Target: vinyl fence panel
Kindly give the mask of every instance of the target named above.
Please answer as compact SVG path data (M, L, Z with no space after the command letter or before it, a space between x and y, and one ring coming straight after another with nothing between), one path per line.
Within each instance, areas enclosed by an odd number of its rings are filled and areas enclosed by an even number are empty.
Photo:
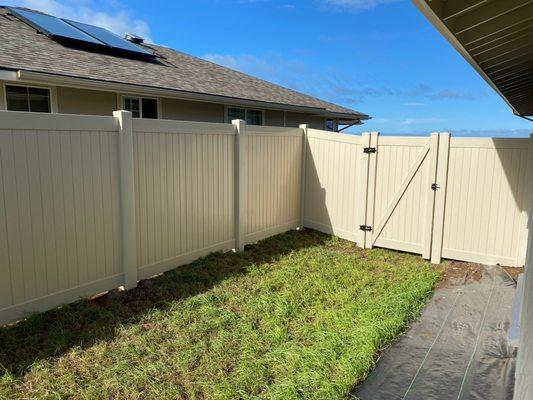
M133 125L134 135L134 156L136 192L137 248L140 272L139 278L143 279L190 261L214 251L232 249L234 245L234 200L233 185L235 129L232 125L150 120L135 120Z
M29 312L41 311L83 296L114 288L122 284L120 221L118 184L118 138L115 118L109 117L64 116L3 112L0 117L0 283L0 322L15 319Z
M255 126L247 126L244 140L245 144L243 180L244 179L243 189L245 193L244 210L244 228L245 242L250 243L298 227L300 222L300 196L302 159L303 131L299 128L282 128Z
M364 216L358 215L358 212L365 201L364 196L366 185L366 178L363 169L363 154L362 137L353 135L348 135L309 129L307 134L308 144L306 155L304 218L305 226L312 228L360 243L359 227L360 223L364 223Z
M524 210L526 205L524 197L526 185L533 184L525 180L529 139L451 138L445 212L444 235L442 255L447 258L490 264L517 265L523 261L525 249L520 245L527 228L527 219Z

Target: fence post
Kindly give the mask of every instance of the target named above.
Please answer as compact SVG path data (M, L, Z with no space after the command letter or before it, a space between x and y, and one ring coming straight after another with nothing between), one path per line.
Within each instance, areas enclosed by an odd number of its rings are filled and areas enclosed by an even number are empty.
M245 204L245 194L246 192L244 174L246 169L245 162L245 154L247 149L245 136L246 134L246 122L243 120L232 120L232 124L236 127L235 146L235 165L234 169L235 173L234 180L234 207L235 225L235 251L244 251L244 220L245 214L244 210Z
M306 176L307 154L307 145L308 141L307 137L309 126L310 125L304 124L299 125L303 132L302 137L302 156L300 186L300 224L299 229L302 230L305 228L305 206L306 184Z
M119 132L119 140L118 144L119 150L120 201L121 219L122 257L122 264L124 275L124 288L128 290L136 287L138 279L137 262L136 227L135 210L135 195L134 168L132 118L131 112L125 111L116 111L112 114L117 119Z
M427 190L431 190L427 206L425 213L426 217L423 235L423 258L430 261L431 255L431 249L433 233L433 229L436 191L432 191L432 185L437 182L438 153L439 143L439 133L431 133L430 136L429 171L428 175Z
M363 151L363 149L370 146L370 132L363 132L361 136L361 142L360 146L357 146L359 153L355 155L356 159L356 168L359 172L354 183L359 190L357 191L358 195L357 197L356 224L355 228L356 242L357 246L361 248L365 248L366 232L360 229L360 226L367 224L367 218L368 184L369 159Z
M436 182L438 189L436 190L435 201L434 222L433 237L431 251L431 263L438 264L442 262L442 253L444 226L445 208L447 187L450 141L450 133L439 133L439 140Z
M376 177L377 167L377 163L379 132L370 132L370 147L376 149L375 152L369 153L368 170L368 186L367 193L366 216L366 225L368 225L375 229L374 222L375 196ZM373 236L374 232L372 230L365 235L365 248L372 248Z

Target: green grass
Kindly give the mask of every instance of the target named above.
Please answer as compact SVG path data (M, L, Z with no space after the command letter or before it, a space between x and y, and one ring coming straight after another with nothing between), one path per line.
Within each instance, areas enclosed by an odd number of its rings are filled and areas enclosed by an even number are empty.
M95 301L83 301L32 317L20 323L0 329L0 398L149 399L345 399L353 389L370 371L377 356L419 313L440 274L418 256L377 249L366 251L359 250L351 243L313 231L285 233L248 247L243 254L214 254L146 282L131 292L113 292Z

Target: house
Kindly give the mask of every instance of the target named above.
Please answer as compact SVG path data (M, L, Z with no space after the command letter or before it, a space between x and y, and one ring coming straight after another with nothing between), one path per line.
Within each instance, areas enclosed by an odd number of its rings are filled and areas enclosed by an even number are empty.
M245 119L248 124L296 127L303 122L320 129L337 130L340 125L355 125L369 119L368 115L297 92L165 47L144 43L143 39L130 34L122 38L102 28L65 20L24 8L0 7L0 110L27 111L96 115L112 115L113 110L122 109L131 111L134 117L211 122L229 122L234 119Z

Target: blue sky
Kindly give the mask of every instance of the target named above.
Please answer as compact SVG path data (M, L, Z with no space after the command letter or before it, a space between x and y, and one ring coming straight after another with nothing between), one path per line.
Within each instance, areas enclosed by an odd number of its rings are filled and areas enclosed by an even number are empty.
M369 130L390 134L424 134L433 131L450 131L457 135L523 136L533 131L533 124L515 116L504 102L430 24L409 0L196 0L192 1L100 0L27 0L3 2L8 4L23 5L44 10L54 14L104 26L121 34L126 30L136 32L147 37L153 42L174 48L369 114L374 118L356 131Z

